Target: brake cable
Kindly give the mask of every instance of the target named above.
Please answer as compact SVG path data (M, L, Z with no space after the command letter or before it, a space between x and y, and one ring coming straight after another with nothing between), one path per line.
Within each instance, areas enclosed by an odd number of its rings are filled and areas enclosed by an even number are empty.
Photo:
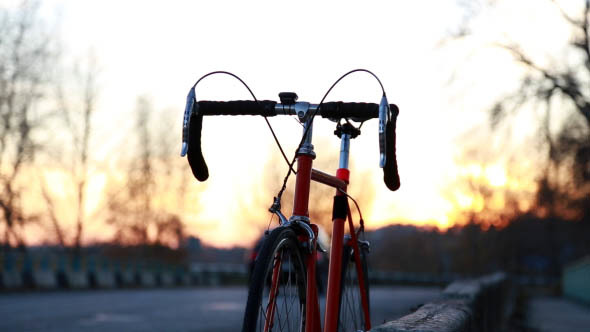
M359 214L359 225L360 225L359 229L357 233L357 235L358 237L361 232L364 232L364 219L363 219L361 210L356 200L345 191L340 188L337 190L352 200L356 207Z
M204 75L196 81L196 82L191 89L195 89L199 82L205 78L212 75L217 74L225 74L233 77L240 81L246 88L254 100L255 102L259 104L258 100L250 88L241 78L234 74L230 72L226 71L214 71ZM267 117L268 116L263 116L280 151L285 161L289 167L289 173L292 172L297 173L293 169L275 133Z
M291 172L294 172L292 168L297 156L298 152L302 146L308 133L309 129L312 126L307 126L304 131L303 135L300 141L293 157L289 165L289 170L285 177L284 177L282 186L278 193L274 198L273 204L269 209L270 212L274 212L278 209L280 209L280 204L282 195L286 188L287 182ZM323 103L328 95L337 84L343 79L347 76L353 73L358 72L365 72L373 76L378 82L382 90L383 96L387 95L382 83L378 77L372 72L366 69L355 69L346 73L336 80L330 87L324 95L319 104L315 112L312 112L310 119L308 121L312 123L315 116L320 110Z

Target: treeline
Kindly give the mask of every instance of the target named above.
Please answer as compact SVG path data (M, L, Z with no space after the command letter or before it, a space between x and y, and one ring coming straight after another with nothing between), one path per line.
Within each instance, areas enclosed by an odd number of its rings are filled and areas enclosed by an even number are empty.
M112 241L84 246L80 249L78 255L72 255L71 248L64 248L58 245L54 245L32 246L28 248L28 254L39 256L60 255L74 260L78 260L90 257L97 257L115 261L130 262L150 262L164 264L172 264L180 266L187 266L193 263L246 264L249 256L250 249L241 247L223 248L214 247L201 243L199 238L192 236L183 237L178 247L174 247L164 244L147 243L139 244L122 244Z
M566 220L556 217L538 217L530 212L516 217L506 227L498 228L492 226L488 228L474 222L461 226L456 226L444 232L438 230L399 225L386 227L367 234L372 249L370 257L371 267L377 270L385 270L439 274L479 275L500 270L522 275L546 275L558 277L565 265L590 253L590 220L589 216L577 221Z

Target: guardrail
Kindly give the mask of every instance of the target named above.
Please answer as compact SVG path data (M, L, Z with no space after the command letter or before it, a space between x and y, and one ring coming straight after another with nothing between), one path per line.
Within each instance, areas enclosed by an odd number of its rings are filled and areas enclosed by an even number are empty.
M5 291L31 289L45 290L62 289L103 289L145 287L209 286L239 284L245 284L247 280L247 267L243 264L193 263L187 267L178 265L163 264L154 262L120 261L94 256L83 257L76 259L63 255L30 255L16 253L5 255L0 254L0 289Z
M447 332L494 331L500 330L507 322L509 314L512 310L513 295L509 278L503 273L497 273L480 278L453 282L445 288L438 300L425 304L409 315L374 328L372 332L407 332L411 331L430 332L443 331Z
M63 289L101 289L147 287L200 286L212 286L242 284L247 283L248 273L246 264L208 263L193 263L186 266L172 265L146 261L118 260L98 255L87 255L76 258L65 254L47 253L26 253L12 252L7 254L0 253L0 290L13 290L36 289L42 290ZM454 274L437 275L426 273L421 273L382 271L373 271L369 273L372 284L406 284L443 285L461 277Z

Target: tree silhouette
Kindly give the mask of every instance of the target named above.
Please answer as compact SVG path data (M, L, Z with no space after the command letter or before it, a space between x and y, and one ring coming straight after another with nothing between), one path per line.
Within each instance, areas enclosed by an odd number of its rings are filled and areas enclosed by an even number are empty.
M73 197L67 197L68 209L75 211L74 220L74 231L70 232L64 224L64 217L57 214L58 204L47 184L47 179L41 181L41 191L47 207L47 216L50 221L52 229L58 242L62 248L71 246L76 254L80 254L84 232L88 217L85 207L87 200L87 187L92 171L90 143L93 129L92 123L98 97L97 77L99 73L97 61L93 54L89 54L89 56L75 66L72 76L67 70L55 83L57 93L58 117L60 121L58 125L65 127L63 132L67 133L70 150L59 153L58 162L67 176L73 190ZM74 80L70 85L66 83L70 77ZM61 185L66 187L66 182ZM75 205L71 204L73 199Z
M509 120L512 115L531 108L542 111L543 115L538 126L538 135L546 151L546 162L539 180L536 201L537 212L543 215L561 215L573 219L579 219L589 215L590 197L590 0L584 0L578 13L569 13L563 9L557 1L552 1L564 20L568 23L571 30L571 39L568 43L565 53L558 53L552 49L547 49L545 55L556 60L559 66L542 64L535 60L535 56L521 44L504 42L494 43L494 47L506 50L525 71L516 90L498 99L489 110L491 128L495 129ZM470 28L470 20L479 13L496 5L498 1L477 1L477 5L466 3L467 19L463 21L455 36L462 37L478 32Z
M56 62L55 41L51 34L38 18L38 3L25 1L15 9L0 8L0 220L3 225L3 240L5 247L17 245L25 248L24 227L28 223L39 219L25 210L23 204L23 196L30 188L30 179L26 179L27 169L31 164L35 155L42 147L42 142L35 138L35 133L43 124L46 118L39 106L46 97L50 84L52 69Z
M139 97L136 104L135 117L135 126L129 141L136 141L130 144L132 153L130 161L126 163L127 170L122 183L112 186L110 191L107 195L107 208L108 214L107 223L115 227L115 242L126 245L157 246L179 247L184 239L185 226L179 215L183 207L183 202L187 199L185 196L187 179L176 174L183 174L178 170L184 166L184 160L176 156L174 141L170 139L175 134L166 126L167 120L162 117L155 126L154 119L155 112L148 97Z

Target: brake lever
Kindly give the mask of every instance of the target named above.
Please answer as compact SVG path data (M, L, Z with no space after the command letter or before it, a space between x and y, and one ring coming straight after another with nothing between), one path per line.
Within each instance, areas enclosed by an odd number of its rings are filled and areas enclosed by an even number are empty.
M181 157L186 156L188 150L188 146L190 123L190 119L196 104L196 98L195 89L196 88L192 87L188 94L184 113L183 122L182 138Z
M381 169L385 166L386 160L386 124L388 120L389 110L389 106L386 95L383 94L379 107L379 139L380 161L379 165Z

